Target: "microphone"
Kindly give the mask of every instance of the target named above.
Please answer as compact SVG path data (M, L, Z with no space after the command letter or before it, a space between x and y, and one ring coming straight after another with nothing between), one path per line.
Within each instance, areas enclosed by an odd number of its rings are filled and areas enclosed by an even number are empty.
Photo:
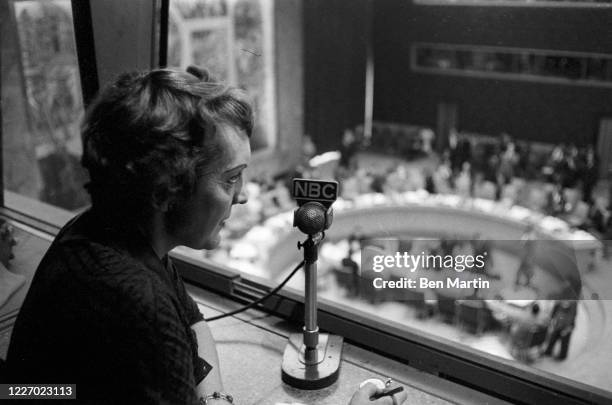
M343 338L339 336L326 334L319 334L319 329L317 325L317 279L316 264L318 257L318 245L324 237L324 233L331 225L333 218L333 213L331 205L337 198L338 182L301 179L293 179L293 195L300 206L294 213L294 226L309 237L303 242L298 242L298 249L304 248L305 276L305 323L302 334L297 333L291 334L283 356L282 371L282 380L291 386L302 389L318 389L327 387L338 380Z
M326 209L322 203L313 201L308 201L294 212L294 227L296 227L302 232L308 235L314 235L327 229L330 227L333 219L333 212L332 208Z

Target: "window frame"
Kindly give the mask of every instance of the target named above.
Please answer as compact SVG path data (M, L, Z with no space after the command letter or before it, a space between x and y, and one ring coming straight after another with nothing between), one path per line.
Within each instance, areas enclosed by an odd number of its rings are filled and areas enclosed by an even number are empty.
M320 329L344 336L347 341L420 370L463 385L501 399L521 403L527 399L531 402L564 404L612 402L612 393L607 391L500 358L469 348L455 345L445 340L422 334L415 330L399 328L393 325L353 311L341 305L320 300L318 316ZM187 283L207 289L243 303L260 297L275 287L271 282L246 276L234 269L209 261L199 262L179 254L173 254L177 267ZM101 10L92 10L90 0L72 1L78 58L85 105L91 100L99 87L97 51L100 44L94 43L93 17ZM0 215L25 224L55 237L66 219L52 213L46 213L43 206L33 212L20 212L16 206L6 206L3 199L0 209ZM291 290L282 290L259 306L267 312L294 322L299 326L303 323L304 306L301 294ZM275 80L295 82L295 72L285 68L286 74ZM160 64L164 63L163 51L164 41L160 41ZM288 1L278 7L288 7L301 3ZM278 148L275 153L283 154L288 152ZM162 16L164 7L168 0L162 0ZM277 97L277 103L281 105L281 97ZM164 32L163 23L159 32ZM124 2L115 0L115 4ZM278 116L283 116L280 109Z

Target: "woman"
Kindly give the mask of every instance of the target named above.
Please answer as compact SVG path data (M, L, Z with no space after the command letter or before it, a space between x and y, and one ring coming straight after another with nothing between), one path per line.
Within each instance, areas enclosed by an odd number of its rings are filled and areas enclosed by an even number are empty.
M190 66L187 73L165 70L124 74L102 93L88 110L83 127L83 164L90 174L90 182L87 186L92 202L92 208L71 221L61 230L40 264L15 325L7 359L9 374L14 382L72 383L77 385L77 398L136 404L158 404L231 403L230 397L223 392L215 346L209 329L196 305L187 293L167 253L179 244L195 249L213 249L220 243L220 232L234 205L246 203L242 174L250 159L249 137L253 126L252 108L241 91L210 81L205 71ZM360 404L373 387L369 385L357 393L351 404Z

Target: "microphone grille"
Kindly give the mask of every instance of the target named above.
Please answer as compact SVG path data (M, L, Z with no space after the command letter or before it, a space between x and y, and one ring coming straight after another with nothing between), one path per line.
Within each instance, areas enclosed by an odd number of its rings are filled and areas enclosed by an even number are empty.
M317 202L307 202L296 211L294 221L299 230L308 235L313 235L325 230L326 220L326 210L324 206Z

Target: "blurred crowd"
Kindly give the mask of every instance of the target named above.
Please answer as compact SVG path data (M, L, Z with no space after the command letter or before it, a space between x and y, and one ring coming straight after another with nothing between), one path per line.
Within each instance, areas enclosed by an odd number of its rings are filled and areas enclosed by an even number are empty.
M502 134L497 138L478 137L451 130L448 139L448 145L438 154L431 150L432 131L424 129L413 145L421 146L421 157L427 157L424 164L418 167L408 162L381 169L359 167L356 156L363 144L351 131L345 131L336 178L341 182L344 196L349 198L363 192L391 193L423 189L430 193L455 194L466 197L486 198L497 201L502 200L564 219L573 226L593 232L603 239L612 239L611 197L594 193L599 177L599 162L592 145L580 147L572 144L545 145L524 141L517 141L507 134Z
M595 192L599 177L599 162L592 146L579 147L571 144L545 145L516 140L506 133L494 138L474 136L451 130L446 147L440 148L432 130L420 129L415 136L396 142L382 143L382 150L363 138L362 132L346 129L343 134L339 151L329 159L312 159L317 153L314 142L307 136L303 137L301 162L287 176L252 178L248 184L249 204L234 207L235 213L224 230L229 238L223 238L226 253L231 256L232 240L238 238L252 227L279 213L292 211L296 206L290 194L292 178L335 178L340 184L341 197L350 200L366 193L380 193L391 195L408 191L425 190L431 194L454 194L467 198L481 198L521 205L545 214L564 219L575 227L587 230L604 239L612 239L612 223L608 196L602 196L601 190ZM576 301L556 300L553 308L540 311L537 300L519 319L512 319L507 328L512 355L521 361L530 362L543 355L551 355L558 350L557 359L566 358L576 313ZM348 252L340 266L347 275L348 290L354 295L360 295L359 265L352 259L355 241L366 237L355 234L350 237ZM532 253L524 247L513 288L533 288L530 282L533 275ZM464 247L450 235L440 235L439 243L434 246L432 252L446 255ZM491 243L480 235L474 235L468 250L490 257ZM484 273L491 279L500 279L489 259ZM523 238L527 241L532 240L533 224L529 226ZM384 159L364 159L364 155L382 153ZM474 290L474 298L478 298L478 290ZM379 160L387 164L375 164Z
M293 171L283 176L251 178L248 184L249 204L235 208L235 212L225 231L231 239L238 238L255 225L274 215L294 209L295 205L290 194L292 179L296 177L334 179L340 183L340 195L349 200L366 193L383 193L389 195L408 191L425 190L431 194L455 194L466 198L473 197L505 202L509 205L520 205L544 214L555 216L568 222L571 226L589 231L604 240L612 240L612 216L608 196L595 192L599 176L599 161L592 146L579 147L572 144L544 145L515 139L506 133L494 138L470 135L451 130L445 147L438 154L439 143L430 129L422 128L406 137L396 134L397 142L381 143L379 136L376 145L364 138L361 130L345 129L341 139L341 144L335 158L323 165L313 166L310 161L317 153L314 143L307 134L303 138L300 162ZM376 158L364 163L363 155L374 151L383 155L390 164L371 164Z

